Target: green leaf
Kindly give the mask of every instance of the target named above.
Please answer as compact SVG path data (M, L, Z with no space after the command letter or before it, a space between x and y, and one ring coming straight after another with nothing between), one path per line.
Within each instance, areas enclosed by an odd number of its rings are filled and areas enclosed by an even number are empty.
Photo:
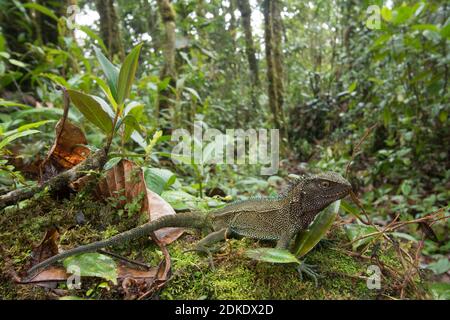
M112 121L110 115L107 113L99 102L91 96L75 90L68 89L67 91L71 99L74 104L87 119L107 134L112 132Z
M434 299L439 300L450 300L450 283L432 283L428 285L430 286L429 287Z
M347 237L352 241L360 237L377 231L375 227L366 225L353 224L349 224L344 227ZM369 243L373 238L372 236L370 237L364 238L354 242L352 245L354 251L356 251L360 246Z
M408 196L411 192L412 188L409 180L404 180L402 184L401 185L401 191L404 196Z
M436 275L442 274L448 272L450 269L450 262L448 258L444 257L435 262L431 263L427 266L427 269L429 269L433 271Z
M391 21L395 24L398 25L403 23L410 19L414 12L415 11L413 7L405 6L407 5L403 5L395 9L394 19Z
M0 106L7 107L18 107L24 109L32 109L32 107L31 106L20 103L15 102L11 101L4 100L0 100Z
M10 63L19 67L26 68L27 65L24 63L18 60L14 59L10 59L8 60L9 62Z
M134 80L136 71L137 69L140 51L143 44L141 43L134 48L126 57L122 66L120 70L118 84L117 102L120 107L128 97L130 93L132 84Z
M349 86L348 91L350 93L354 92L357 86L357 82L356 81L354 82Z
M108 256L102 254L96 253L87 253L83 254L69 257L64 260L63 263L68 273L75 273L79 272L79 276L87 276L100 277L117 284L117 269L116 264L112 258Z
M431 24L419 24L411 26L411 29L416 30L420 30L422 31L427 30L435 32L439 32L439 28L435 25Z
M251 249L246 251L245 254L248 257L255 260L273 263L295 263L300 264L300 261L296 258L297 257L288 251L288 250L272 248L259 248L257 249Z
M193 209L197 207L197 203L199 199L198 199L194 196L186 192L179 190L170 190L162 192L161 197L166 201L176 210L180 210Z
M145 182L147 187L159 195L171 185L176 181L176 177L170 170L157 168L144 168L144 176Z
M104 72L107 79L107 82L110 88L112 95L117 103L118 100L117 97L117 90L119 74L119 69L109 61L97 47L93 47L101 67Z
M3 134L5 137L8 136L9 136L18 132L22 132L27 130L39 127L46 124L50 122L55 122L55 120L42 120L44 121L40 121L23 125L16 129L8 131Z
M344 211L360 219L360 212L354 207L350 205L347 201L343 200L342 199L340 206Z
M27 3L23 5L24 8L33 9L45 15L46 15L56 21L58 21L58 17L55 15L54 11L49 9L46 7L36 3Z
M381 15L384 20L388 22L392 20L392 11L388 8L384 6L381 10Z
M301 257L305 255L325 236L327 232L330 228L338 213L340 205L340 201L336 201L324 210L318 214L307 230L298 234L295 241L295 245L293 251L297 257Z
M139 123L136 118L131 114L127 114L122 120L125 126L124 135L125 141L128 141L130 137L134 130L135 131L142 132L142 129Z
M106 162L106 163L103 168L104 171L108 170L112 168L118 163L119 163L122 158L123 157L114 157L110 159Z
M442 27L440 31L440 35L444 38L450 38L450 23L446 23L448 24L443 27Z
M30 135L41 132L37 130L25 130L27 131L23 131L19 132L9 135L0 141L0 150L13 141L22 137Z
M110 86L102 79L91 74L92 80L93 78L100 87L108 99L108 100L113 107L114 110L118 109L117 108L117 103L115 99L112 94Z

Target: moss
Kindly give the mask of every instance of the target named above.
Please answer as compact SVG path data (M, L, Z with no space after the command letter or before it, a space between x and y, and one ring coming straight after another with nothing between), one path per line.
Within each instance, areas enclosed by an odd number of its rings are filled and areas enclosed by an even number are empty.
M172 260L172 269L173 275L159 294L160 299L371 299L378 298L380 293L376 290L369 290L366 285L367 267L371 264L370 260L353 257L341 250L342 244L347 241L343 232L336 228L329 237L333 240L332 245L319 245L306 256L306 263L318 266L316 270L321 276L318 287L307 277L302 282L294 265L284 265L259 262L248 259L244 254L246 249L269 245L265 243L246 239L239 240L233 239L221 245L219 251L213 254L214 269L210 268L207 257L186 250L191 249L200 238L199 234L186 234L169 247ZM0 239L3 258L0 262L0 297L4 299L42 299L55 298L52 292L37 286L25 285L18 285L11 281L10 270L19 271L26 265L31 250L42 238L49 227L57 226L61 233L61 247L67 248L102 239L131 228L137 224L138 217L120 218L110 205L89 200L86 196L76 196L69 200L54 201L44 196L37 200L31 200L26 208L6 210L0 218ZM131 259L140 260L155 266L163 257L158 248L147 239L143 238L114 248L119 254L124 254ZM378 251L379 259L393 268L398 268L400 264L393 249L388 247ZM119 299L124 298L119 286L108 291L99 289L94 298L99 299L108 298ZM100 279L87 279L83 288L68 294L84 297L87 291L104 281ZM383 283L384 289L389 295L397 296L390 279L386 279ZM80 211L85 215L86 224L77 227L74 216ZM416 293L412 292L406 298L414 298Z

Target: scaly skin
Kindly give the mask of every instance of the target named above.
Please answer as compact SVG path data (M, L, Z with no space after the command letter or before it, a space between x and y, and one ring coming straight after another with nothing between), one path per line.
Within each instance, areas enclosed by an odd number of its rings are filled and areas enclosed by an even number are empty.
M288 191L276 198L256 199L233 203L207 214L191 212L181 213L170 216L166 216L119 234L108 239L77 247L54 256L32 267L28 273L31 275L57 261L77 254L96 251L102 248L132 240L149 234L154 231L166 227L180 227L200 229L209 228L214 230L197 244L198 250L206 250L207 246L215 242L222 240L227 236L237 235L262 240L277 240L277 248L287 249L291 240L300 231L306 229L318 213L333 202L347 196L351 189L350 183L338 174L331 172L321 173L300 179L290 187Z

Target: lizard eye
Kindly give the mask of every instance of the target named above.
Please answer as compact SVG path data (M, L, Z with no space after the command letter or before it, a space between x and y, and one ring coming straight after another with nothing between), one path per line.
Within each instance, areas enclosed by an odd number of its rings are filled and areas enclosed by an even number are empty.
M328 188L330 185L331 184L327 181L323 181L322 180L321 185L323 188Z

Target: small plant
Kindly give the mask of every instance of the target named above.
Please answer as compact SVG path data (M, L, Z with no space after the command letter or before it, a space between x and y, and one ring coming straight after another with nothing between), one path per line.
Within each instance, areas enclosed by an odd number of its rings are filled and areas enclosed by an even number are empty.
M70 89L67 90L71 100L74 104L87 119L104 133L107 135L106 150L109 151L115 134L121 129L122 146L130 138L134 131L141 131L141 128L132 110L142 105L132 102L126 105L126 101L130 94L132 85L134 81L138 63L139 56L142 44L138 44L128 55L120 68L111 63L98 48L95 48L96 55L107 81L106 82L96 76L95 79L107 97L109 104L99 96L89 95L79 91Z

